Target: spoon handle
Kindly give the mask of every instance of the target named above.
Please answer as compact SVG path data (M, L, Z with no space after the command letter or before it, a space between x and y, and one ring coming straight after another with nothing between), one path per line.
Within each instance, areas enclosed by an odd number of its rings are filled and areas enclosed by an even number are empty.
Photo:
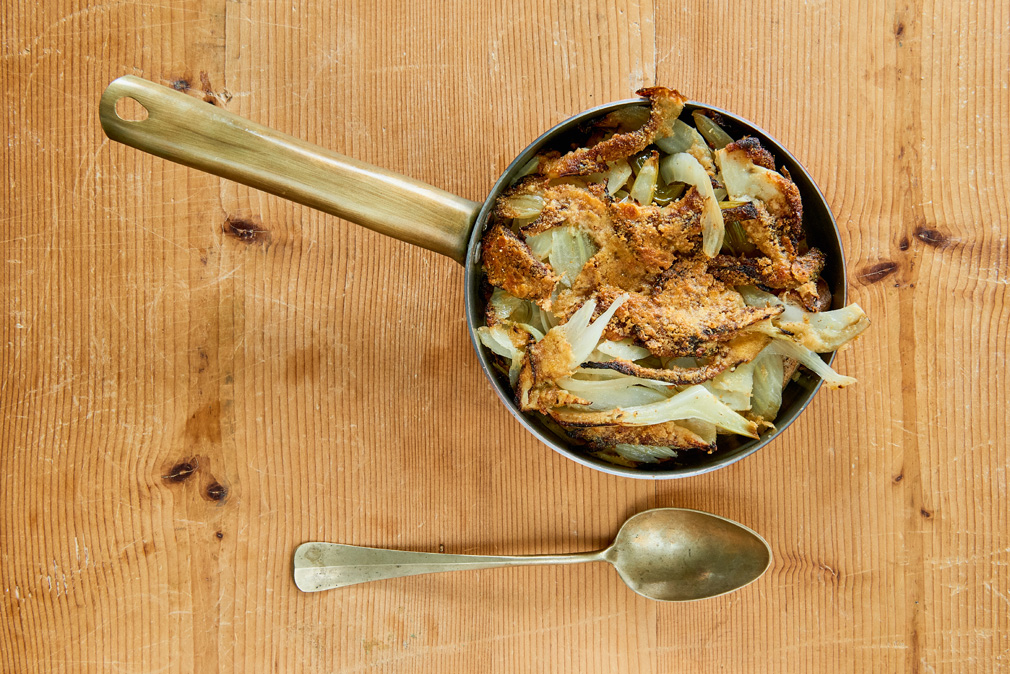
M377 580L429 573L538 564L568 564L597 561L605 561L602 551L556 555L503 556L463 555L401 551L311 541L298 547L294 556L294 579L297 587L304 592L313 592Z

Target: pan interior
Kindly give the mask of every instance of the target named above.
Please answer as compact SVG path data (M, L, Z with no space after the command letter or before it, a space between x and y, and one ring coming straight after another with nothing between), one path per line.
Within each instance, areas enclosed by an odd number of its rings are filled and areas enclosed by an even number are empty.
M648 106L647 99L628 99L590 109L557 125L539 137L517 156L493 187L478 216L470 238L465 266L465 296L467 319L472 341L485 374L492 383L499 397L517 419L535 436L554 450L579 463L610 474L643 479L670 479L705 473L735 462L755 452L783 432L808 405L821 385L820 378L801 376L786 387L775 430L766 431L758 440L719 435L718 449L712 454L697 452L681 452L678 458L647 467L631 468L612 464L587 454L582 447L550 428L540 415L521 411L515 402L508 380L495 369L476 333L476 328L484 325L484 308L481 293L480 241L499 195L512 184L514 176L539 152L553 148L566 150L571 142L579 137L587 124L619 108L633 105ZM688 114L698 109L719 112L728 123L727 130L734 139L749 135L757 138L774 156L778 166L787 168L801 195L804 212L803 219L809 245L819 247L828 259L822 276L833 292L832 309L842 308L846 302L845 267L839 231L825 198L802 165L779 143L758 127L733 114L713 106L690 102L683 111ZM834 359L834 353L821 355L828 364Z

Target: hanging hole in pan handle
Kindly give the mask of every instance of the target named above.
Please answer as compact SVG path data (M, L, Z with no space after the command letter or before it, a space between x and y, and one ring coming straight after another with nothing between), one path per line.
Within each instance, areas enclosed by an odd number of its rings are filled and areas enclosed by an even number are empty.
M123 121L132 122L138 122L146 120L149 115L148 110L139 101L132 97L125 96L116 101L115 108L116 115Z

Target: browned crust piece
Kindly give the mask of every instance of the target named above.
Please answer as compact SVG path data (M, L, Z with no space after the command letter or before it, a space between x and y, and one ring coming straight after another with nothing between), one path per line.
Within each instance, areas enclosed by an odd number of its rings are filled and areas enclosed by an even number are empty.
M731 341L741 330L782 312L780 307L748 307L743 304L740 295L706 271L707 259L697 257L679 260L658 278L648 293L631 292L628 300L618 309L604 334L609 339L618 340L630 337L645 346L653 354L660 357L703 356L713 355L713 344ZM605 311L623 290L609 285L597 289L597 311Z
M589 404L589 402L557 387L556 380L570 374L572 362L571 346L559 331L551 330L543 339L528 346L521 367L515 392L517 404L525 411L535 410L545 412L554 407L567 404Z
M795 289L818 277L824 266L826 257L818 248L811 248L808 252L792 260L778 264L766 257L749 258L726 255L718 255L710 261L709 269L714 276L726 284L734 286L745 285L759 285L774 289ZM814 301L803 296L803 302Z
M738 206L722 209L721 212L725 223L736 222L742 222L758 218L758 213L754 205L748 201Z
M650 119L638 130L626 133L620 133L589 148L582 148L569 152L555 161L549 161L542 172L549 177L557 177L573 175L586 175L607 170L607 162L628 157L643 150L653 141L657 134L668 135L672 133L672 124L679 116L687 99L678 92L662 87L654 87L639 90L636 94L650 98Z
M775 171L774 160L768 151L763 148L758 140L751 136L727 145L724 150L726 156L736 162L740 162L739 153L749 161L770 171L762 176L762 180L770 182L778 194L774 199L754 204L758 215L753 219L741 221L748 236L759 250L779 265L792 260L798 253L798 243L803 234L802 221L803 209L799 189L792 180Z
M587 427L560 421L557 416L565 417L569 416L563 411L555 411L556 416L552 414L566 432L596 449L610 448L617 444L628 444L667 447L674 449L692 449L711 450L714 445L706 442L696 434L675 422L666 422L649 426L599 426Z
M573 357L570 344L560 330L552 330L541 340L531 345L527 352L527 359L530 369L531 381L535 384L546 382L552 382L571 373Z
M797 256L799 238L802 234L801 218L792 211L785 215L774 214L767 205L755 202L754 207L757 214L757 218L740 221L748 237L760 251L777 263L784 266Z
M559 279L549 266L538 260L532 253L528 246L507 228L499 223L491 227L485 234L482 240L482 260L488 280L493 286L501 287L515 297L532 300L544 308L549 308L551 295Z
M633 202L614 203L610 205L613 232L632 250L643 265L660 271L669 267L674 259L674 253L680 256L688 256L697 252L702 244L701 214L705 201L693 185L681 198L665 206L659 207L651 205L643 206Z

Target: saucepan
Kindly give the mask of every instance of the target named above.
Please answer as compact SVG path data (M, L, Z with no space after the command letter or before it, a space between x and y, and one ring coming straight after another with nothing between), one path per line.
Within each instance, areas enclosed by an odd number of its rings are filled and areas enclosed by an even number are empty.
M450 257L464 266L466 322L482 368L504 405L527 430L552 449L583 465L614 475L652 479L687 477L727 466L759 450L789 426L812 400L821 381L801 378L787 386L775 428L752 440L722 439L714 454L682 452L678 458L665 463L634 468L615 465L587 454L580 446L550 429L538 416L520 411L507 379L494 368L490 354L478 339L477 330L484 322L480 241L497 197L512 184L518 173L535 155L547 149L567 147L589 122L624 107L649 105L646 99L632 98L591 108L552 127L519 153L490 190L483 204L474 202L413 179L343 156L268 128L181 92L129 75L111 82L100 100L100 120L107 137L145 152L244 184L345 219L372 230ZM687 113L700 109L719 112L733 137L755 136L788 171L801 192L808 242L825 252L827 263L822 275L832 292L832 309L844 306L846 298L844 261L839 233L828 204L806 170L779 142L749 122L718 107L691 102L684 107ZM132 99L147 112L144 119L130 119L116 111L121 100ZM829 364L834 354L825 354Z

